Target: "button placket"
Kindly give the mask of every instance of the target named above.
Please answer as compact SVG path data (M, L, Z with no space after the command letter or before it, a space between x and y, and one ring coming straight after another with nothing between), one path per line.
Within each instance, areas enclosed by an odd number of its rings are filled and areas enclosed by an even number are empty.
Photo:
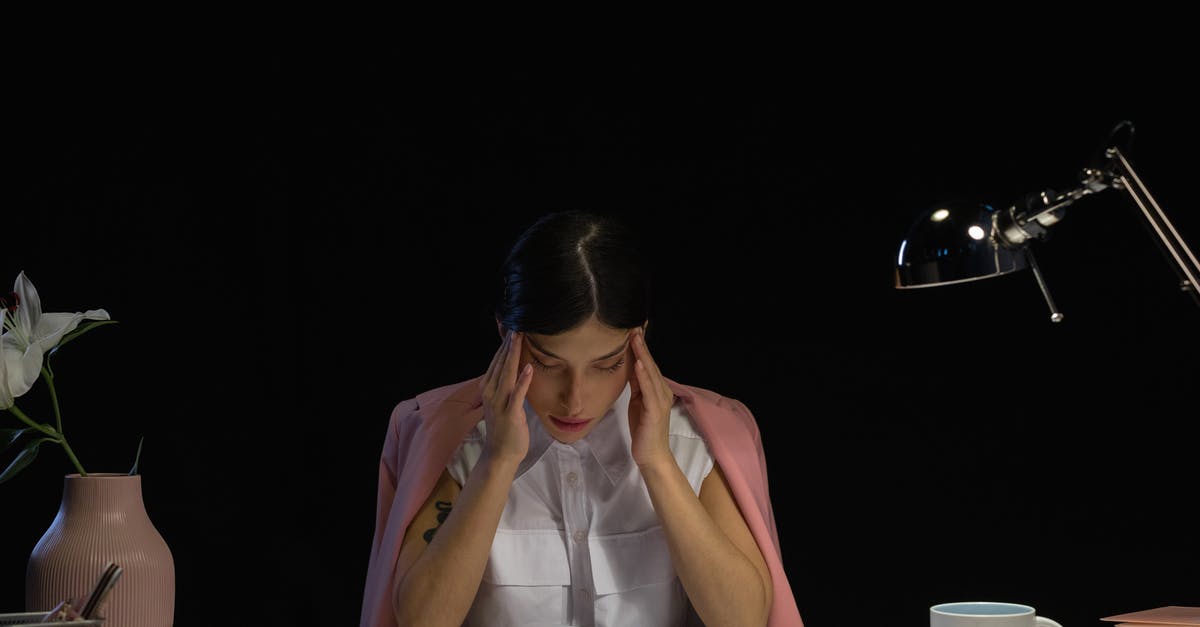
M594 625L594 605L591 592L593 588L592 572L588 540L590 523L588 519L586 503L587 495L586 484L582 479L581 453L573 447L563 445L556 447L560 476L564 479L560 483L560 496L563 509L563 519L568 539L568 554L570 562L574 625Z

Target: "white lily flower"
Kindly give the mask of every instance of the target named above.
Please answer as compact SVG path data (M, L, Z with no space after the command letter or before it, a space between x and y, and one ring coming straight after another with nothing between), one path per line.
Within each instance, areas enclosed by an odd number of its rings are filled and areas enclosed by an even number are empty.
M110 320L109 314L102 309L71 313L42 313L40 299L35 288L22 271L14 282L14 290L17 302L11 318L5 317L4 322L5 331L0 339L0 349L4 362L0 369L5 376L5 383L0 385L0 409L11 407L14 398L27 393L40 374L45 354L55 347L67 333L71 332L84 320Z

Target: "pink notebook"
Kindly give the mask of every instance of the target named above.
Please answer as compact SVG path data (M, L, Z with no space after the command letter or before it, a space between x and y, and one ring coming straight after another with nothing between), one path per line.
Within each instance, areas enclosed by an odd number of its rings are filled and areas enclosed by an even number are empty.
M1166 606L1152 609L1127 613L1106 617L1100 620L1116 622L1122 625L1161 625L1200 626L1200 607L1182 606Z

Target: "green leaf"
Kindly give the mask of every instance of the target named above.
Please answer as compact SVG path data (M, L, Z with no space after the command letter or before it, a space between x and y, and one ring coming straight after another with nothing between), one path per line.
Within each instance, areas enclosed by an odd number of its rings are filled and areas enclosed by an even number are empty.
M58 441L51 438L40 438L29 442L3 473L0 473L0 485L13 477L30 464L37 456L39 446L44 442L53 442L57 443Z
M0 429L0 452L10 447L25 433L31 430L31 428L18 429L4 429Z
M49 351L48 356L53 355L64 345L83 334L97 327L111 324L115 324L119 321L113 320L101 320L97 321L87 321L81 324L74 330L63 336L56 346Z
M142 452L142 445L144 441L144 436L142 436L139 441L139 444L135 458L135 461L128 475L136 475L138 470L138 466L140 461L140 456Z

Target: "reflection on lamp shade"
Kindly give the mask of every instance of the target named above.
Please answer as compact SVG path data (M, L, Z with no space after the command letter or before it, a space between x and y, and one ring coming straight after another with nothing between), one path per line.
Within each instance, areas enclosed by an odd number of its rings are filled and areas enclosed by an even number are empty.
M997 211L991 205L975 203L946 203L937 205L922 213L913 224L898 251L895 279L897 288L913 288L964 282L1006 274L1026 267L1024 252L1001 245L995 236Z

